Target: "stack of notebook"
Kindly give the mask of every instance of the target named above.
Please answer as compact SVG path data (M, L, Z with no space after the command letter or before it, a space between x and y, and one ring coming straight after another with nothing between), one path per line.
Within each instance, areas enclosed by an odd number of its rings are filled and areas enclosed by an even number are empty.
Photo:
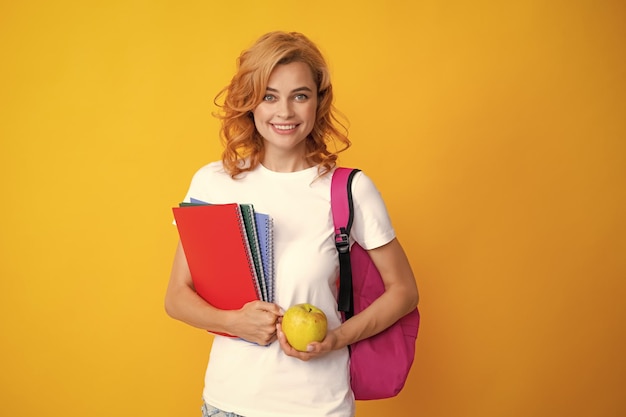
M258 300L274 302L273 239L272 219L269 215L256 212L251 204L211 204L193 199L188 203L182 203L173 210L181 242L185 253L196 292L209 303L219 309L238 309L248 302Z

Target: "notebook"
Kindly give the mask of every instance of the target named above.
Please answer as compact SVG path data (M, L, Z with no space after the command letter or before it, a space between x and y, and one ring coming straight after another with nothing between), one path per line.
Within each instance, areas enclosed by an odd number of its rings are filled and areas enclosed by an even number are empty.
M248 302L260 299L257 282L257 276L239 204L197 205L192 204L173 208L174 215L182 246L185 253L196 292L204 299L216 308L228 310L238 309Z
M260 299L266 301L268 300L268 295L266 281L264 273L263 263L261 257L260 245L254 209L251 204L240 204L240 209L242 214L246 233L254 265L257 278L257 289Z
M270 215L263 213L255 212L253 204L239 204L244 221L244 227L245 227L257 276L258 294L261 301L274 302L274 270L273 247L273 221ZM189 203L181 203L181 205L209 205L211 204L194 198L191 198Z
M264 277L267 290L267 297L266 301L270 302L274 302L274 268L273 245L273 222L271 217L267 214L255 212L255 216L260 250Z

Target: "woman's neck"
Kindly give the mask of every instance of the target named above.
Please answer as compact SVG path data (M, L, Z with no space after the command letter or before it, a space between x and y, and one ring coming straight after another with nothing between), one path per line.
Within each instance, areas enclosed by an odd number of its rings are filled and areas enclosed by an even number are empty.
M291 156L265 155L261 163L266 169L277 172L295 172L307 169L314 165L302 156L295 157Z

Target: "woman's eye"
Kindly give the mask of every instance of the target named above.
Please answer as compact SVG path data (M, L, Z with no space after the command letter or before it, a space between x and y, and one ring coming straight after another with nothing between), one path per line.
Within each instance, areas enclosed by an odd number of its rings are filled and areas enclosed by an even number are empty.
M276 98L273 95L269 94L268 94L263 97L263 101L272 101Z
M304 101L308 99L308 96L304 94L299 94L295 96L296 101Z

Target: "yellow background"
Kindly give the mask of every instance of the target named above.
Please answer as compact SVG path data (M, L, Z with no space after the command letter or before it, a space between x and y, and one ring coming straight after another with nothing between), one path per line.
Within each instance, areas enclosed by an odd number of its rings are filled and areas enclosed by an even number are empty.
M170 210L184 195L193 171L220 155L212 98L231 78L236 56L263 32L276 29L303 31L319 44L331 64L339 108L348 116L354 147L342 156L342 164L364 169L380 187L416 273L421 293L422 323L414 366L405 390L396 399L358 404L358 416L482 417L487 416L618 416L626 414L625 308L626 284L626 143L626 8L623 1L314 1L31 1L0 1L0 180L1 186L0 279L0 416L198 416L204 369L211 337L165 316L162 301L177 237Z

